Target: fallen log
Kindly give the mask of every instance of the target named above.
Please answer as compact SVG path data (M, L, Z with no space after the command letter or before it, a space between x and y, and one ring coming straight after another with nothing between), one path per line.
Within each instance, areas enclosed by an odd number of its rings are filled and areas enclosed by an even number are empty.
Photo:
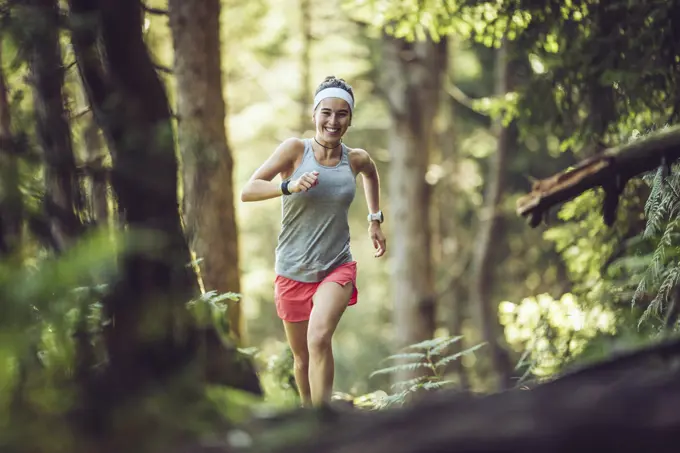
M442 453L547 451L554 453L585 451L617 451L625 448L631 451L675 452L680 438L680 373L672 373L664 376L648 377L609 386L598 383L585 383L575 388L563 388L550 385L530 391L515 391L482 398L472 401L455 401L441 395L441 400L425 402L406 409L366 415L343 416L344 419L322 429L315 428L316 434L313 439L275 450L276 453L298 453L313 452L336 453Z
M561 453L583 451L616 451L620 449L635 451L675 452L680 438L680 371L676 365L680 352L680 340L623 354L602 363L582 368L559 379L528 391L516 390L480 397L444 392L433 393L406 408L374 412L343 412L315 414L305 411L298 411L268 429L256 443L265 446L254 450L276 453L415 453L542 452Z
M680 157L680 126L674 126L627 144L605 149L593 156L582 161L572 168L535 182L530 193L519 198L516 203L517 214L530 219L530 227L537 227L545 213L552 207L572 199L586 191L601 186L606 194L603 210L606 225L613 225L619 196L628 180L662 165L668 166Z

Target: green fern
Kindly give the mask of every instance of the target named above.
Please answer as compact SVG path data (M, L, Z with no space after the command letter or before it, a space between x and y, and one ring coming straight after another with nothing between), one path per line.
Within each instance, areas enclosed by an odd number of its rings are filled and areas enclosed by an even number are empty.
M376 410L405 404L408 396L418 391L433 391L443 389L453 385L455 381L445 379L447 366L452 362L466 355L473 353L486 343L481 343L461 351L449 353L450 346L462 340L463 336L446 336L427 340L408 346L398 353L389 356L383 361L399 361L403 363L375 370L370 376L371 377L405 371L426 370L425 374L406 380L394 383L391 387L395 392L382 397L375 404Z
M661 319L667 310L675 289L680 283L680 266L678 262L680 258L680 173L675 165L668 176L664 176L664 169L661 167L643 178L650 186L650 193L645 205L646 224L642 237L652 242L654 248L652 253L619 260L619 265L626 268L639 279L632 298L632 305L640 304L644 300L650 300L644 310L638 325L655 319ZM640 264L644 264L642 271Z
M647 218L647 222L644 234L646 238L652 237L659 231L663 216L663 208L664 202L662 189L664 180L662 168L659 168L651 182L651 191L645 206L645 214Z
M460 352L444 357L435 363L435 369L443 369L450 363L460 358L464 355L470 354L483 346L485 344L479 344Z
M415 362L413 363L409 363L401 364L381 369L374 372L368 377L372 377L371 378L377 375L384 374L391 374L400 371L414 371L421 368L431 368L427 363L421 362Z

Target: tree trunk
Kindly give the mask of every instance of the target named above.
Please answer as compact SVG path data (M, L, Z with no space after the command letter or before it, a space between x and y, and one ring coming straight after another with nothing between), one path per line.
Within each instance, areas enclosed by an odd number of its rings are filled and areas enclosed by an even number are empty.
M82 135L85 148L86 160L85 167L90 178L89 197L90 204L89 208L96 224L100 226L108 226L110 215L109 211L108 192L109 183L108 172L104 165L105 154L104 147L100 134L100 131L93 117L89 115Z
M300 53L301 79L300 96L300 123L299 128L302 135L310 128L311 122L310 100L311 80L311 49L313 39L311 29L312 22L311 11L311 0L300 0L300 29L302 41L302 47Z
M177 92L177 112L180 117L178 135L183 162L184 214L186 230L192 248L200 262L201 275L205 290L221 293L240 292L239 251L233 185L233 158L227 142L225 126L226 109L223 94L220 42L220 0L169 0L169 15L175 53L174 64ZM228 311L231 334L239 341L243 340L240 302L231 302Z
M11 116L8 95L8 89L5 77L2 56L2 37L0 33L0 255L10 255L15 252L21 243L23 210L22 198L19 188L19 177L16 145L11 128Z
M397 346L401 347L431 338L435 328L435 300L431 259L429 207L430 201L430 188L425 179L429 161L428 156L433 133L432 124L436 114L441 87L441 75L446 66L446 41L437 44L431 41L410 43L384 34L383 41L383 84L391 118L389 146L391 157L389 179L390 235L392 268L391 277L391 290L394 303L394 324ZM404 372L395 374L394 379L398 381L410 378L412 373Z
M456 126L456 103L450 96L443 100L443 119L446 125L440 136L440 145L442 172L445 176L437 183L437 199L440 240L439 248L442 256L439 266L446 282L437 304L443 315L444 324L451 336L463 335L464 322L467 317L467 282L464 276L469 260L468 248L461 246L467 242L464 236L464 228L458 228L456 224L459 218L461 194L458 183L460 152L459 154ZM460 359L450 362L446 372L457 376L461 389L466 389L470 386L467 374ZM452 344L448 353L453 354L461 351L467 339Z
M478 235L475 241L472 263L473 280L471 287L471 302L476 311L476 320L491 356L491 364L496 376L498 387L502 389L512 387L512 375L513 367L504 345L504 335L498 318L497 307L492 298L494 285L494 254L504 237L499 229L505 183L507 159L510 152L509 130L501 124L500 119L495 121L494 128L497 138L497 151L491 156L483 208L479 216ZM507 51L505 45L496 53L496 95L504 95L508 90Z
M158 414L134 404L166 385L176 382L180 375L195 378L182 381L184 389L190 389L199 396L204 382L231 386L255 393L262 393L251 361L241 357L235 347L224 343L212 326L197 327L185 305L200 293L180 219L177 192L178 167L175 152L168 99L143 41L141 5L139 0L70 0L73 45L85 87L98 122L111 144L113 163L111 183L130 235L143 234L120 258L120 276L103 301L103 315L109 322L104 333L108 359L107 367L100 373L92 373L85 386L78 413L83 430L106 451L122 451L131 440L126 437L141 424L154 425L159 423ZM144 444L160 441L164 445L183 433L176 429L173 437L165 430L158 439L156 431L134 440ZM99 60L96 44L100 38L103 57Z
M68 122L63 94L64 72L58 29L59 9L57 0L30 0L25 3L26 36L30 49L28 61L36 120L37 136L44 155L45 209L49 219L51 235L59 251L64 249L72 239L82 232L83 227L79 215L82 208L82 199L73 150L70 126Z
M98 122L111 144L113 163L111 182L131 233L152 232L155 240L149 252L148 247L128 249L121 260L121 276L104 302L104 315L112 321L105 332L109 363L107 378L111 388L92 396L99 399L98 408L104 412L109 405L120 404L155 379L171 376L196 355L191 344L194 333L184 305L199 292L196 277L189 265L190 256L180 223L177 199L177 169L168 100L142 39L141 6L138 0L70 0L72 23L81 25L73 29L72 39L83 81ZM100 61L95 44L101 39L105 61Z
M197 278L190 263L191 257L181 226L177 196L177 163L172 134L171 115L166 94L142 38L140 0L70 0L73 45L84 86L97 121L103 131L113 158L111 185L117 200L119 216L133 232L153 232L153 251L129 249L121 262L122 276L104 302L104 315L113 321L105 332L109 359L109 373L104 377L115 381L115 387L96 393L95 397L105 399L97 404L105 410L107 404L122 404L120 391L128 398L152 379L174 376L189 361L201 359L206 382L231 386L255 393L262 393L251 361L242 357L232 345L225 344L212 326L197 327L188 316L185 304L199 293ZM104 57L100 56L98 48L103 48Z

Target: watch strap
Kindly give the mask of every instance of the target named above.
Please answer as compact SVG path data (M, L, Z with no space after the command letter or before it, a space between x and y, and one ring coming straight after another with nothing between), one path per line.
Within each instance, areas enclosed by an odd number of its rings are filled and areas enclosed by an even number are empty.
M284 180L286 181L282 181L280 188L283 195L291 195L291 192L289 191L288 186L290 182L290 180Z

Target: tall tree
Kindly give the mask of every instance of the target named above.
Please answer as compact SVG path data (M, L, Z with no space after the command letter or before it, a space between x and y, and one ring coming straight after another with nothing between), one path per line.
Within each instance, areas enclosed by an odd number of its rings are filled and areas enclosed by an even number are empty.
M503 239L500 229L506 177L507 173L507 164L511 151L511 129L503 125L500 118L493 125L497 140L497 150L491 157L485 191L484 204L479 214L478 233L475 243L472 260L472 282L470 292L472 305L476 313L476 319L484 340L487 344L491 357L491 363L500 388L509 388L512 384L512 375L513 367L504 346L504 338L498 315L498 306L493 302L494 274L494 254ZM508 90L509 75L506 44L496 51L496 82L495 91L498 96L503 96Z
M397 346L403 346L431 338L435 328L435 299L431 258L430 221L430 187L425 178L429 163L429 152L433 136L433 120L438 109L442 76L447 64L446 40L436 43L430 40L419 42L410 42L384 34L382 39L383 79L382 84L391 119L389 134L390 165L388 187L390 215L391 253L392 257L391 288L394 304L393 309ZM408 377L408 373L401 373L394 376L397 381Z
M58 26L59 16L58 0L28 0L20 10L24 16L22 31L29 47L28 63L33 91L33 100L36 119L37 136L44 156L45 208L49 219L52 242L58 250L64 250L70 238L75 238L82 228L78 212L82 207L82 200L73 150L71 132L63 97L64 71Z
M434 217L438 224L439 242L432 250L439 250L440 258L436 264L445 283L439 294L437 306L442 313L441 317L450 335L462 335L464 323L468 315L468 289L467 279L463 278L470 260L470 251L467 228L457 225L462 212L461 201L464 196L459 180L462 155L458 139L459 131L456 122L461 116L455 100L450 96L444 96L441 102L441 113L439 119L443 125L438 137L438 146L442 178L436 182L433 204L436 213ZM459 360L453 360L446 369L457 376L460 388L467 388L469 384L466 371ZM463 350L462 340L453 344L449 349L452 354ZM455 68L450 68L447 77L451 78ZM457 51L452 49L448 61L453 61L452 53ZM450 38L450 47L455 48ZM448 88L446 80L443 87Z
M109 321L104 332L108 361L104 372L91 375L82 401L85 427L107 446L106 451L120 451L128 440L119 434L131 428L119 416L114 424L109 417L120 415L118 409L128 407L131 399L154 391L160 383L171 383L194 362L207 382L224 384L260 393L259 382L249 360L241 360L234 348L226 348L212 326L199 326L190 317L186 304L198 295L199 289L196 275L190 265L191 257L181 224L178 206L178 167L172 131L172 118L167 96L143 39L141 5L139 0L70 0L71 38L81 76L96 119L106 138L113 162L111 182L121 216L132 233L152 233L152 249L135 247L128 249L120 261L120 276L103 300L104 317ZM156 415L135 408L135 416L128 421L137 425L140 417L157 421Z
M19 185L18 161L16 149L16 143L12 134L10 106L8 95L8 87L2 62L2 49L3 39L0 33L0 254L10 254L15 251L21 242L22 223L22 200Z
M72 40L82 78L96 117L113 151L112 185L125 220L132 231L152 231L163 238L155 252L150 254L143 250L131 250L122 260L122 276L105 301L105 315L113 320L107 331L107 344L112 373L120 380L119 385L143 385L150 378L172 373L187 357L186 340L191 331L186 319L184 304L198 293L196 277L188 266L190 255L183 235L177 207L177 165L172 136L171 115L166 94L143 41L141 6L139 0L70 0L73 23L79 25L72 30ZM101 57L96 45L99 41L103 52Z
M220 46L220 16L221 8L219 0L170 0L168 5L171 31L174 45L174 70L177 94L178 132L182 161L184 200L183 206L186 232L193 250L200 262L201 276L205 290L221 293L240 291L239 252L233 185L233 157L228 144L225 124L226 108L223 95L222 62ZM237 339L242 340L242 324L240 303L231 303L228 312L231 333Z

